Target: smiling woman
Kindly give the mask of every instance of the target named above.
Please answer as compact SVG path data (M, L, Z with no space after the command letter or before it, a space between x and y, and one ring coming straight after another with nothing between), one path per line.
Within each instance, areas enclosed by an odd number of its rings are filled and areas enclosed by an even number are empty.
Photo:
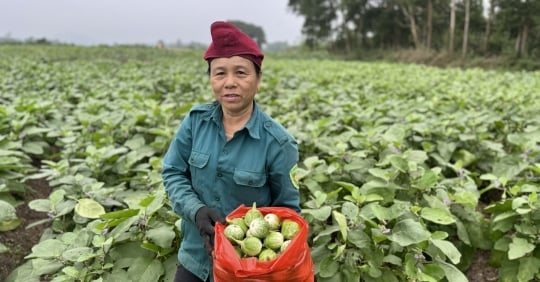
M212 42L204 54L204 59L208 62L210 84L214 94L215 102L204 105L195 106L185 118L172 141L163 160L163 181L174 211L184 219L182 223L183 239L178 255L179 266L174 281L211 281L213 276L212 259L214 255L214 226L216 222L224 222L224 217L239 206L255 203L259 207L279 206L291 209L293 213L300 211L299 200L299 191L291 179L290 172L294 170L299 159L298 147L294 138L278 123L260 109L254 99L261 81L261 67L264 56L255 42L231 23L223 22L214 22L211 26Z

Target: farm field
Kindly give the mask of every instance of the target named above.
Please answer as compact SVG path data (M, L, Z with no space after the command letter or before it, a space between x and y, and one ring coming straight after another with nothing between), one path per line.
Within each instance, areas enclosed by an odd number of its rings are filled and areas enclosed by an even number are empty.
M261 107L285 126L299 140L302 212L311 229L308 237L318 281L538 281L540 277L540 72L499 72L476 69L441 69L417 65L336 61L317 59L274 58L268 54L263 67L263 84L256 98ZM17 253L21 262L0 280L19 281L171 281L176 269L176 252L181 241L180 218L171 211L160 179L161 159L184 114L195 104L213 101L201 52L137 47L14 46L0 45L0 254L7 261ZM33 248L22 252L15 239L17 233L36 233ZM43 216L22 217L15 212L22 208Z

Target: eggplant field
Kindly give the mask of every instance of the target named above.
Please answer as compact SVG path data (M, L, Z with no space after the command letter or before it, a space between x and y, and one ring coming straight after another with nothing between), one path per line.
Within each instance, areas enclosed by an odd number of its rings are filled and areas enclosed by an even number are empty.
M302 216L309 224L308 240L318 282L383 281L472 281L469 274L479 254L483 254L497 281L540 281L540 88L540 72L512 72L451 68L445 69L416 65L286 57L268 53L263 66L263 81L256 99L262 109L284 125L299 142L300 158L299 164ZM193 105L214 101L201 51L174 50L126 46L106 47L42 46L0 45L0 239L3 232L30 232L38 226L47 226L36 244L24 254L24 259L5 281L172 281L176 268L176 254L182 239L181 218L172 211L161 181L161 160L183 117ZM34 180L45 180L52 189L48 196L25 203L20 198L33 189L28 183ZM29 222L17 215L16 209L22 205L43 214L43 219ZM8 257L18 247L0 241L1 256Z

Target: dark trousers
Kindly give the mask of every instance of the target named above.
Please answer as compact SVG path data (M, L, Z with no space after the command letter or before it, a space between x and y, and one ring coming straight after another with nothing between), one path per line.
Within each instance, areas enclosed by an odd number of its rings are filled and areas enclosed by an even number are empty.
M199 278L195 275L186 269L180 264L178 264L177 270L175 275L174 282L205 282ZM207 281L210 281L210 278L208 278Z

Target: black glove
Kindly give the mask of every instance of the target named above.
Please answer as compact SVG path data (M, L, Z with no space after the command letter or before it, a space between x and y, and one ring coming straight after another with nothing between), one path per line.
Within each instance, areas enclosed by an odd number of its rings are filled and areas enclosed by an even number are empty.
M225 224L225 219L219 215L216 211L205 206L202 206L197 212L195 216L195 222L199 230L199 232L203 240L204 246L208 255L212 258L214 243L214 223L219 222Z

